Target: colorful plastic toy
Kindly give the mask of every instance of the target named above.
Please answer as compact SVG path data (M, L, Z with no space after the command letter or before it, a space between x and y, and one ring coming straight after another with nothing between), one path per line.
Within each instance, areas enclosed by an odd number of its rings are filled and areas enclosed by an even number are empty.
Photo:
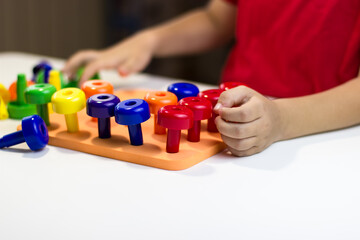
M33 68L33 76L32 80L36 83L48 83L49 77L49 72L52 70L52 66L46 61L42 61Z
M10 147L11 146L26 142L29 147L32 151L36 151L41 149L45 147L48 143L49 139L47 127L46 127L45 123L41 117L37 115L32 115L34 116L29 116L22 119L22 130L3 136L0 140L0 148Z
M203 91L199 93L199 97L201 97L207 99L211 102L212 106L213 109L218 100L220 95L223 91L224 90L218 89L211 89L209 90ZM213 112L212 117L208 119L207 130L207 131L212 132L218 132L217 128L214 121L215 119L218 115Z
M150 112L154 114L154 133L157 134L166 134L166 129L158 124L157 121L157 115L160 108L167 105L173 105L177 104L177 99L176 95L170 92L164 91L151 91L153 92L148 92L145 96L145 101L149 104L150 110Z
M60 74L60 72L56 70L51 70L49 74L49 84L53 85L56 89L57 91L61 89L62 87L62 82Z
M83 91L77 88L66 88L58 91L52 96L51 100L53 107L54 112L61 114L64 114L68 132L79 132L79 127L77 113L85 107L86 103L85 95Z
M120 100L117 96L110 94L97 94L88 98L86 106L88 116L89 115L90 116L98 119L98 128L99 138L109 138L111 137L111 133L110 129L111 127L110 122L110 118L114 116L115 116L115 107L120 101Z
M0 85L0 120L3 120L8 118L9 116L6 106L6 105L10 100L10 94L8 90L1 84Z
M24 94L25 90L27 87L27 83L26 78L24 74L18 74L17 85L16 89L17 93L17 100L15 101L9 102L8 106L8 110L10 118L17 119L21 119L27 116L33 115L36 114L36 107L35 105L26 103Z
M36 105L37 113L40 117L42 117L47 126L50 126L49 113L48 108L48 104L49 102L50 104L52 95L56 92L56 88L53 85L44 83L39 83L41 84L37 84L27 87L25 91L25 97L27 102L31 104L35 104Z
M192 110L192 111L194 115L194 122L193 127L188 130L187 140L191 142L200 142L201 120L210 119L212 115L212 105L210 101L204 98L196 97L187 97L185 98L184 98L179 101L179 105L185 106Z
M169 85L167 91L174 93L177 97L179 102L182 98L196 96L198 95L199 91L198 87L195 85L190 83L186 83L180 82L181 83L176 83Z
M169 105L161 108L158 113L158 124L168 129L167 137L166 150L169 153L175 153L179 152L180 139L181 135L181 130L189 129L192 128L194 119L192 111L188 108L184 106L176 105Z
M15 81L10 85L9 89L10 95L10 101L16 101L17 97L17 81ZM36 84L30 80L27 80L27 86L30 86Z
M244 85L245 86L247 86L243 84L239 82L223 82L225 83L221 83L219 88L224 91L240 86Z
M138 145L143 145L143 137L142 133L141 124L146 121L150 118L150 113L149 104L145 101L141 99L128 99L118 104L115 109L115 119L118 124L124 125L128 125L129 136L131 145L140 146Z
M93 81L88 81L84 83L81 87L82 90L84 91L86 98L87 99L96 94L103 94L101 93L113 94L113 86L110 82L103 80L91 80ZM93 121L96 121L96 118L92 118Z

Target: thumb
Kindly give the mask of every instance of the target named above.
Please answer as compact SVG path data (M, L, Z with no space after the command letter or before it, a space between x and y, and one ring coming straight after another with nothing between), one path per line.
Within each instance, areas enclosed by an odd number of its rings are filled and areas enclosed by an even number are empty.
M256 94L257 93L253 90L245 86L240 86L225 91L221 94L219 98L217 103L214 108L214 111L217 112L221 109L219 108L225 107L230 108L235 106L239 106L247 102L250 98Z

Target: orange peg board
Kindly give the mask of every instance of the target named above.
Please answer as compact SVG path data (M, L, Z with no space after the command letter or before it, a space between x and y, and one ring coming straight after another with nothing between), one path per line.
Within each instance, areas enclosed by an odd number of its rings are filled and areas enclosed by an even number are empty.
M128 126L119 125L115 122L114 117L111 120L111 131L112 137L108 139L102 139L98 138L97 122L92 121L84 109L78 113L79 125L80 131L76 133L67 133L64 116L59 114L54 113L50 115L51 126L49 128L49 144L51 145L83 152L133 163L159 168L169 170L181 170L186 169L212 156L225 149L225 145L222 141L219 133L210 133L206 131L206 121L202 121L201 141L197 143L189 142L186 139L187 131L182 131L179 153L166 153L166 135L156 135L153 133L154 123L153 115L148 121L142 123L144 145L140 146L134 146L129 144ZM114 93L122 100L137 98L143 99L148 90L121 90Z

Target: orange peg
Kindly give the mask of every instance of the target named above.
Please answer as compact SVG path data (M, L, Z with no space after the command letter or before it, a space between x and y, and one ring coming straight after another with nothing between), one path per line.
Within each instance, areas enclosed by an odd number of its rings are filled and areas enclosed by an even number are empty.
M150 112L154 114L154 133L157 134L166 134L166 128L163 127L157 124L158 112L160 108L169 105L176 105L177 103L177 97L174 93L165 91L154 91L152 92L148 92L144 98L144 100L148 103L150 108Z

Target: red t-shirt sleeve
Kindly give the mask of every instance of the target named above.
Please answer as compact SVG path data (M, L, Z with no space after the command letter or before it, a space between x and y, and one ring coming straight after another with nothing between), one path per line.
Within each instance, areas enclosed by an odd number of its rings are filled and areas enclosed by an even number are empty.
M223 0L230 3L231 3L235 5L237 5L238 1L239 0Z

